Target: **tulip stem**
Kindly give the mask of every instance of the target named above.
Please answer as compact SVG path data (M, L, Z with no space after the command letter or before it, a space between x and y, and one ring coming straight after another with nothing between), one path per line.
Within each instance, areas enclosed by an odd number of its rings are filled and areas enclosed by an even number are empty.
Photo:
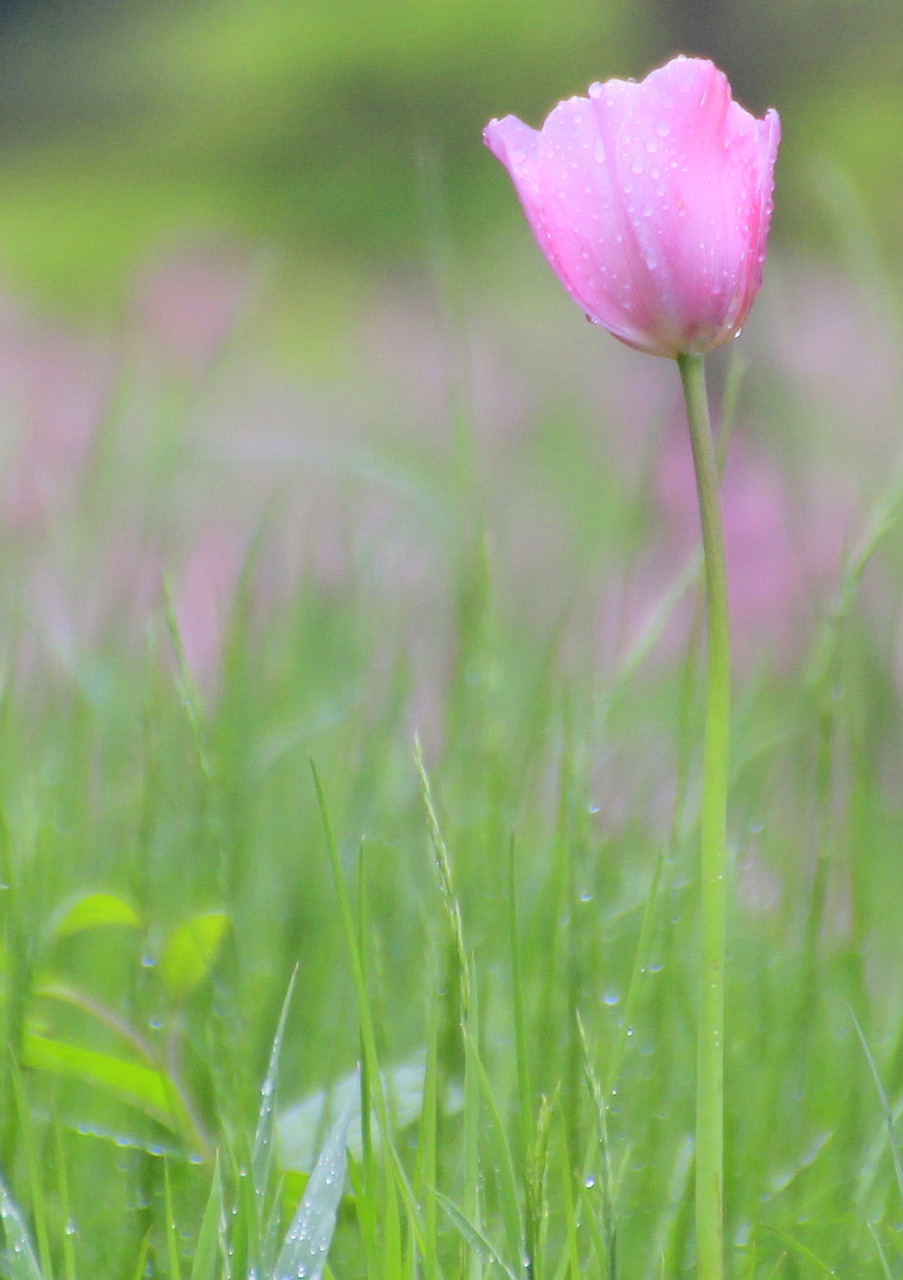
M700 512L705 568L707 640L707 683L701 824L700 893L701 915L701 953L697 1072L696 1162L696 1230L699 1280L723 1280L723 1102L724 1080L724 993L726 832L730 699L730 652L727 577L716 458L710 423L702 355L681 355L678 360L688 416Z

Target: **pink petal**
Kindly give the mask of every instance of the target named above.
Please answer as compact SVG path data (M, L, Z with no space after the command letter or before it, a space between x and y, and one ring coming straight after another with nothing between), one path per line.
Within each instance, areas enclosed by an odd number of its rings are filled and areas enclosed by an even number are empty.
M737 334L760 285L771 209L772 175L780 133L778 116L772 111L760 122L732 101L727 79L707 60L676 58L638 84L616 80L591 86L588 98L570 98L553 109L539 134L512 116L490 123L485 132L486 143L508 169L537 240L567 290L591 317L628 344L661 355L708 351Z

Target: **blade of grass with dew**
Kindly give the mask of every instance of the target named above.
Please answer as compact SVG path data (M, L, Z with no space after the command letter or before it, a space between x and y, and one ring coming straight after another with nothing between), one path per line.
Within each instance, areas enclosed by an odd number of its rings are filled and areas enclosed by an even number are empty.
M290 1006L296 983L298 970L296 966L291 975L282 1006L271 1048L267 1069L260 1091L260 1103L251 1156L251 1167L255 1197L258 1207L258 1220L262 1223L264 1205L271 1177L274 1157L274 1131L276 1119L275 1108L280 1059Z
M38 1263L32 1242L22 1213L11 1196L1 1176L0 1178L0 1221L2 1221L6 1243L6 1269L10 1280L48 1280Z
M47 1201L39 1171L39 1160L35 1145L35 1133L31 1121L31 1114L20 1069L15 1060L10 1060L10 1069L16 1108L19 1119L19 1131L25 1157L31 1206L31 1217L33 1224L40 1271L45 1280L53 1280L53 1269L48 1227Z
M301 1202L286 1235L274 1272L274 1280L321 1280L335 1229L339 1205L343 1194L347 1167L347 1135L353 1107L350 1099L344 1110L327 1137Z
M62 1255L64 1280L76 1280L76 1266L74 1246L74 1238L77 1228L72 1216L70 1195L61 1127L58 1121L53 1124L54 1159L60 1216L64 1224L62 1239Z
M269 1275L279 1251L279 1191L272 1192L273 1172L275 1163L275 1098L279 1077L279 1067L288 1016L297 977L297 964L292 973L282 1005L263 1083L260 1088L260 1105L251 1153L251 1180L254 1185L254 1235L252 1241L256 1250L261 1274Z

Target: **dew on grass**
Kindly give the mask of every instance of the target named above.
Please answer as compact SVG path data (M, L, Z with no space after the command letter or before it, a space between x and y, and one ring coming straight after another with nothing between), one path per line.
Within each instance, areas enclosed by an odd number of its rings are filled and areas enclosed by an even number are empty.
M613 1007L619 1004L621 999L621 993L612 989L603 993L603 1002L606 1006Z

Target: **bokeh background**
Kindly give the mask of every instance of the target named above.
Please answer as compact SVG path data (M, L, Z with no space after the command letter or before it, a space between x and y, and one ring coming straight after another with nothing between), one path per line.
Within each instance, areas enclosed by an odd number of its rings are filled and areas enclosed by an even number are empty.
M677 51L713 56L748 109L779 108L784 128L767 283L735 354L749 367L738 401L729 521L739 659L785 671L806 646L806 619L830 591L845 546L897 457L901 403L898 310L903 173L897 144L903 127L903 9L891 0L719 0L444 1L302 0L53 4L4 4L0 29L0 377L2 512L7 528L10 622L26 668L37 651L74 670L109 632L139 631L169 578L190 663L214 688L222 626L248 548L260 546L260 603L273 606L312 577L328 588L351 580L410 633L411 667L431 673L441 661L454 550L477 528L489 530L502 608L547 636L580 596L592 612L601 653L617 653L677 571L696 534L674 369L635 355L584 324L533 246L506 175L479 143L485 120L511 111L538 125L554 101L608 76L639 76ZM716 398L726 381L728 356L711 361ZM879 593L893 615L897 597L888 582Z

